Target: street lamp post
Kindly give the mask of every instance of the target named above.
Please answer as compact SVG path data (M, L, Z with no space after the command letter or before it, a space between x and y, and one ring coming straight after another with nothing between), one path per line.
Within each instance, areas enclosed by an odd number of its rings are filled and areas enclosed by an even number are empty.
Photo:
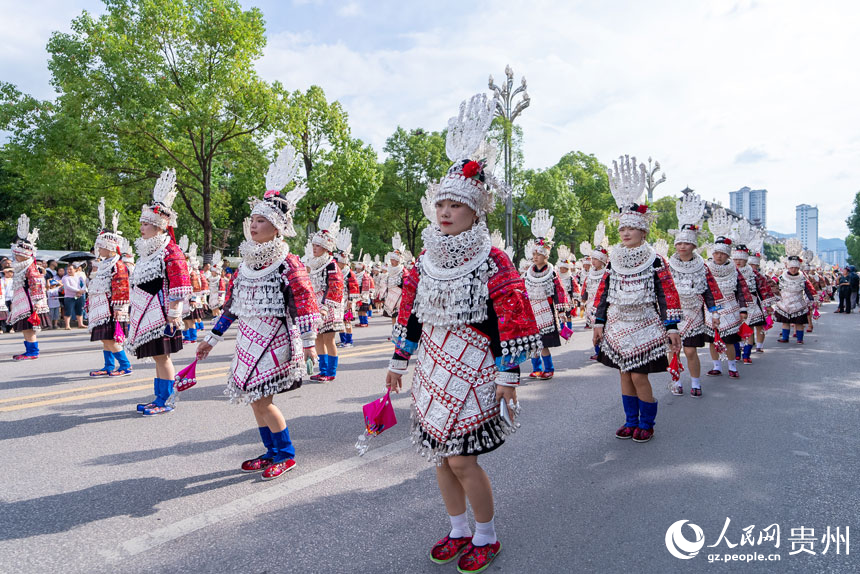
M666 181L666 176L664 172L661 176L660 179L656 180L655 179L657 173L661 168L659 161L655 161L652 169L652 158L648 157L648 169L646 175L646 181L648 204L652 203L653 199L653 191L657 186Z
M496 108L495 115L504 118L504 146L505 182L511 186L512 174L512 130L513 122L523 110L529 106L530 98L526 90L527 86L526 79L523 77L519 86L514 90L513 70L508 64L505 69L506 80L501 88L494 83L494 78L490 74L488 83L489 89L493 91ZM511 194L506 198L505 215L505 234L506 244L513 245L513 203ZM521 100L514 105L513 102L516 96L522 92Z

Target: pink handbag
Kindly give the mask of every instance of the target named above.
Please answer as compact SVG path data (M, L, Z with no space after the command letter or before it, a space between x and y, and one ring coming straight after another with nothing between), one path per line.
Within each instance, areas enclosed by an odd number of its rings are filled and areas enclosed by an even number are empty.
M175 388L177 392L181 392L190 388L197 383L196 376L196 371L197 359L180 371L175 376Z
M560 332L560 336L566 340L570 339L573 333L573 330L568 327L566 323L565 323L562 328Z
M363 411L365 422L365 433L359 437L358 441L355 446L358 451L359 456L365 454L369 447L369 439L380 434L385 430L397 424L397 420L395 414L390 398L390 389L384 396L363 406Z

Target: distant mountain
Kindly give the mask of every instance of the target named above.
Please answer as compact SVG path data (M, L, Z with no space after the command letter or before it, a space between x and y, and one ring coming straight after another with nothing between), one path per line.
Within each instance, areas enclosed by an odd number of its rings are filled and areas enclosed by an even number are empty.
M839 238L823 238L819 237L818 244L819 251L840 250L846 249L846 246L844 240Z
M818 248L819 252L823 251L838 250L846 249L846 247L843 239L839 238L825 238L819 237L818 242ZM782 239L792 238L797 235L793 233L789 234L772 231L768 231L769 234L777 238Z

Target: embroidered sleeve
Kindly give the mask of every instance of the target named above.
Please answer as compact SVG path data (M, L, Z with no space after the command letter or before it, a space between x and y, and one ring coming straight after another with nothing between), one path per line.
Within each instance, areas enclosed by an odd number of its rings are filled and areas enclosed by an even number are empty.
M573 301L577 301L581 300L581 289L576 277L577 276L571 276L571 297Z
M289 295L288 307L295 323L298 327L305 347L311 346L316 338L319 327L322 321L319 309L307 269L295 254L289 254L285 261L285 269L283 275L284 282L289 287L288 291Z
M588 301L588 297L587 286L588 279L587 277L583 279L583 280L580 292L580 298L582 302L586 302Z
M37 312L41 312L40 308L43 304L47 306L47 297L44 279L38 271L34 262L27 271L27 286L32 308L35 307Z
M121 312L128 312L130 298L129 277L128 268L121 260L116 262L114 269L114 273L111 279L111 305L117 310Z
M498 269L490 278L488 287L490 299L498 319L499 337L503 355L496 358L497 367L502 371L507 371L531 357L538 356L542 348L542 344L531 304L528 298L524 281L505 253L496 247L491 249L490 257ZM556 277L557 291L561 285Z
M737 275L736 296L741 312L747 312L748 306L752 304L752 298L747 284L745 279L739 270L737 270Z
M201 291L201 282L200 273L196 271L192 272L189 272L189 276L191 284L192 292L196 293Z
M555 294L553 295L556 311L565 312L570 308L570 299L567 295L567 291L565 291L560 279L558 277L558 273L553 271L552 278L552 284L555 290Z
M813 286L811 282L807 279L804 284L805 293L809 300L813 300L816 293L816 291Z
M324 304L327 306L339 306L343 300L344 290L344 276L333 260L328 266L326 270L326 294L324 298Z
M420 338L421 325L417 318L412 320L414 301L420 277L418 269L420 265L415 265L409 273L403 273L402 286L402 294L397 318L393 327L391 340L395 345L397 353L408 359L417 349ZM416 324L418 326L417 335L414 328Z
M168 286L168 298L171 302L183 300L189 296L192 292L189 274L186 262L184 256L178 246L171 240L165 248L165 264Z
M601 325L606 323L608 307L609 306L608 297L608 293L610 277L609 274L610 265L607 265L606 270L598 286L593 303L594 315L594 322Z
M677 329L677 325L683 317L683 313L680 304L680 298L677 292L672 275L667 263L663 257L658 255L654 263L654 285L658 311L664 326L668 329L672 330Z
M347 284L349 296L349 299L354 301L360 299L361 289L357 281L354 273L349 272L347 276Z
M756 272L755 275L758 291L764 305L771 308L779 299L774 292L769 282L763 274Z
M711 271L707 265L704 265L704 270L706 277L706 289L703 295L706 308L712 313L721 309L724 299L718 284Z
M208 279L205 274L201 273L200 277L202 278L200 279L201 285L201 291L206 292L210 291L209 290L209 283Z

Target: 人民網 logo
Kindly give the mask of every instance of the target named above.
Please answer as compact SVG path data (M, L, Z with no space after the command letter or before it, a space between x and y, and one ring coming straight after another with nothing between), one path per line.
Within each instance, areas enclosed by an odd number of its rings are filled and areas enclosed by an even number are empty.
M671 525L666 532L665 543L668 550L675 557L681 559L690 559L696 556L704 545L705 541L702 529L698 526L692 523L688 524L688 520L679 520ZM694 540L690 541L683 535L682 528L686 523L692 531L694 536Z

